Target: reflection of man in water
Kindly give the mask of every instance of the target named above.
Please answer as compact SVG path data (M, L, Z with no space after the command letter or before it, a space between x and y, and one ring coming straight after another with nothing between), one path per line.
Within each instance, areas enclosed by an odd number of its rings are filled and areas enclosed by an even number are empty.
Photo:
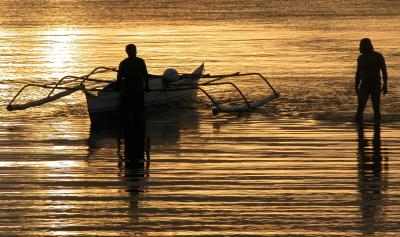
M125 127L125 157L124 161L125 165L125 179L131 183L127 188L127 190L130 194L131 198L131 208L136 207L138 203L137 197L141 191L145 177L148 171L149 167L150 158L149 151L146 151L145 130L145 122L143 118L135 117L128 126Z
M136 47L133 43L126 46L126 53L128 54L128 58L124 59L119 65L117 77L118 82L123 82L123 86L122 90L121 99L122 107L124 116L129 115L129 116L143 114L145 110L144 91L148 89L148 74L146 65L143 59L136 56L137 52Z
M384 95L388 92L387 85L388 77L384 57L380 53L375 51L371 42L369 38L365 38L360 41L359 49L361 54L358 58L357 63L357 69L355 77L355 90L358 97L358 105L356 117L357 120L363 120L363 112L370 95L372 101L374 113L374 120L379 121L381 117L380 110L380 94L382 89ZM381 70L382 72L383 85L381 89Z
M385 223L385 197L384 193L388 187L387 168L387 157L383 158L385 154L381 147L380 124L376 123L374 126L372 145L369 139L366 139L364 133L364 123L358 123L358 158L359 176L358 186L361 202L360 206L362 230L363 236L372 236L380 232Z

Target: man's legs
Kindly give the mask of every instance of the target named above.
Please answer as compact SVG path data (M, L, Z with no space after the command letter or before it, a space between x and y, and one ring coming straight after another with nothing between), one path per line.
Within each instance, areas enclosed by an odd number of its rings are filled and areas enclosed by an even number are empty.
M369 97L369 93L367 88L363 87L360 87L358 95L358 104L356 116L356 120L362 120L363 118L363 113Z
M374 116L374 120L376 121L380 121L381 117L380 108L380 85L379 87L373 88L372 88L370 92L371 96L372 104L373 104Z

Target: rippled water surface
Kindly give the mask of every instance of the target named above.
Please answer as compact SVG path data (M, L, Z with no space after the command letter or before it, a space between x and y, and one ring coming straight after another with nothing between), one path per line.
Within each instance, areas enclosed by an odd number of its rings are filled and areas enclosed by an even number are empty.
M400 231L399 203L400 199L400 157L399 153L400 121L399 94L400 30L400 2L387 0L313 1L218 0L146 1L2 0L0 7L0 235L9 236L169 236L241 235L247 236L398 236ZM166 108L149 113L146 120L146 155L141 156L143 162L126 163L126 144L118 142L119 132L114 130L91 131L83 92L79 92L44 106L16 112L8 112L5 107L24 83L51 83L66 75L84 75L97 66L116 67L125 56L124 46L132 42L137 45L139 56L145 59L150 73L159 74L171 67L181 72L190 72L201 63L205 63L207 73L261 72L281 94L280 98L250 113L213 115L205 97L200 95L200 103L194 108ZM359 39L370 36L376 49L385 56L389 74L389 94L382 98L382 123L378 125L371 123L371 108L366 109L366 123L362 126L352 123L356 102L353 85ZM248 96L256 98L264 94L265 89L251 77L236 81ZM22 95L22 101L44 96L44 91L30 90Z

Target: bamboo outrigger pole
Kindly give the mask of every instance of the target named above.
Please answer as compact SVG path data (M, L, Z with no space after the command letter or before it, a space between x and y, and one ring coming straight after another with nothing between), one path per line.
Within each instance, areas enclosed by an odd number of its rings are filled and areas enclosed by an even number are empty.
M27 109L28 108L42 105L46 103L51 102L60 98L71 94L79 90L83 90L85 86L83 85L85 84L81 84L71 88L67 88L65 89L67 90L52 95L38 100L29 102L22 104L12 104L16 98L22 90L14 97L8 105L7 108L8 111L21 110ZM66 88L57 88L60 89L64 89Z

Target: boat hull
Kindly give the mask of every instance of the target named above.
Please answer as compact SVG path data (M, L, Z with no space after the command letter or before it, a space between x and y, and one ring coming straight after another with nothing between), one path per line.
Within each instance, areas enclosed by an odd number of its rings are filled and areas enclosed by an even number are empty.
M145 103L146 111L163 108L180 106L190 104L196 101L198 90L196 89L200 76L196 77L189 77L170 84L171 85L166 88L162 78L153 78L149 79L150 92L145 92ZM120 92L106 92L102 91L95 95L88 92L85 93L86 97L88 111L92 126L97 127L112 127L119 124L118 122L121 118L120 105Z

